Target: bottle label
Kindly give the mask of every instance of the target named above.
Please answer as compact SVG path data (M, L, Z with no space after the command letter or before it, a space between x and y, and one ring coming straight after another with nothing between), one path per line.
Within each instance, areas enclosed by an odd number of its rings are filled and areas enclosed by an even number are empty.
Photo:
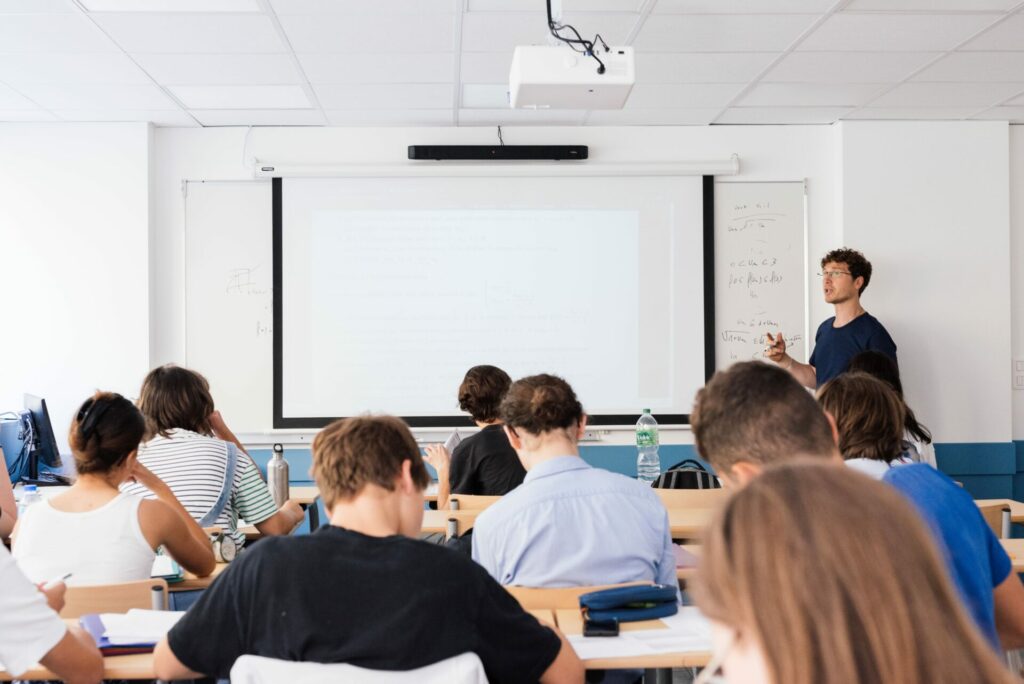
M657 430L647 429L638 429L636 432L636 443L638 447L657 447L659 443Z

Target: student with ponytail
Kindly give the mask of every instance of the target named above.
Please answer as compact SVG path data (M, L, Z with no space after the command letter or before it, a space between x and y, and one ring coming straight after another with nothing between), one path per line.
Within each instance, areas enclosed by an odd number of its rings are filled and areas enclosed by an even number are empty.
M82 404L71 425L69 440L79 477L69 490L32 506L19 518L14 534L13 555L26 575L34 582L42 582L71 573L67 583L81 585L117 583L149 578L156 549L161 546L186 569L202 577L212 572L215 562L209 539L181 505L166 485L137 461L137 448L147 434L145 418L131 402L116 393L98 392ZM119 491L119 486L126 481L138 481L156 494L156 500L145 500Z

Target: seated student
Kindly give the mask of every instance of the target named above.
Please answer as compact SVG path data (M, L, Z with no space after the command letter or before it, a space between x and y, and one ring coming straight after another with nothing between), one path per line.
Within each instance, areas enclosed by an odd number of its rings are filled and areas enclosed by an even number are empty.
M498 411L501 401L511 384L511 379L501 368L482 364L468 370L458 390L459 408L469 413L481 431L468 437L456 446L450 455L443 445L433 444L426 447L426 462L435 468L438 474L438 509L448 508L449 492L455 494L503 496L522 483L526 473L504 432Z
M881 479L895 465L904 465L912 461L903 460L903 444L904 412L903 403L892 389L881 380L860 372L845 372L832 379L818 391L818 403L835 420L838 438L838 447L846 465L874 478Z
M887 383L896 393L903 404L904 413L903 460L927 463L933 467L937 467L931 433L926 427L918 422L915 415L905 401L897 363L887 355L878 351L869 350L858 354L851 359L846 371L858 371L865 372Z
M17 677L35 664L40 663L67 683L95 684L102 679L104 671L103 661L92 637L79 627L68 627L56 614L63 608L65 585L61 582L44 589L36 588L22 572L6 549L0 544L0 654L0 665L8 674Z
M665 508L653 489L625 476L590 466L579 457L578 442L586 428L586 415L572 388L561 378L544 374L521 379L512 384L500 407L506 433L527 471L524 483L479 515L475 522L472 556L501 584L534 587L566 587L644 581L673 585L677 584L675 556Z
M278 510L272 496L257 467L215 409L206 379L196 372L170 364L153 369L145 379L140 392L139 407L155 427L156 435L139 448L139 461L167 483L192 517L205 526L218 526L231 536L239 548L245 543L244 534L238 530L239 517L253 525L264 535L288 534L304 520L304 513L297 503L288 501ZM125 491L149 498L153 496L142 483L125 486ZM233 462L235 466L228 482L228 468Z
M736 364L714 376L697 394L690 422L699 454L713 466L725 485L743 486L759 475L766 466L787 462L799 456L827 459L840 465L834 421L786 371L757 361ZM890 469L884 479L908 496L926 519L945 554L949 573L975 622L995 646L997 633L1006 650L1024 645L1024 587L1011 569L1010 560L967 493L938 471L924 464L912 464Z
M5 465L3 470L0 474L0 541L7 539L12 531L17 517L17 508L13 493L12 484ZM0 448L0 464L5 464L3 450Z
M886 486L821 462L802 462L773 467L730 498L705 534L694 594L699 607L712 621L713 661L700 681L720 669L726 681L746 684L875 684L880 682L977 683L992 684L1016 681L988 648L959 603L931 537L906 501Z
M416 443L404 422L391 416L366 416L336 421L318 434L313 443L313 472L330 516L330 524L309 536L268 538L248 550L212 585L155 649L155 671L159 679L175 679L202 674L224 678L239 655L250 654L285 660L350 664L374 670L404 671L423 667L469 651L478 654L490 681L583 682L583 666L558 630L542 626L479 567L460 554L414 539L422 524L424 497L429 478Z
M203 577L213 571L215 560L209 539L161 480L137 462L136 451L147 430L144 417L130 401L115 393L98 392L83 403L71 424L69 440L78 475L76 481L67 491L30 506L19 519L14 535L13 554L22 570L33 582L45 582L72 572L67 584L85 585L117 583L150 578L156 548L162 546L187 570ZM133 478L154 492L157 500L149 501L119 491L118 486Z

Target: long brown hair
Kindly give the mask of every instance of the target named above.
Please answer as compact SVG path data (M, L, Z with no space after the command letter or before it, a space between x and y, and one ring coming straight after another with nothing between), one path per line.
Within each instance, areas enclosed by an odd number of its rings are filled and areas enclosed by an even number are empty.
M1001 683L1014 681L967 615L952 586L931 536L912 508L895 490L843 467L809 460L770 468L730 498L707 530L695 590L696 601L706 615L731 627L761 648L773 682L780 684L874 684L881 681L908 684Z
M865 458L888 463L900 456L903 450L904 409L902 400L888 384L866 373L860 372L849 372L841 374L827 383L819 390L818 399L823 409L829 412L835 419L839 438L839 450L844 459Z
M146 416L159 434L166 437L171 429L183 429L209 436L213 434L209 418L214 409L214 403L207 380L200 373L172 364L167 364L152 370L144 380L138 401L138 407Z

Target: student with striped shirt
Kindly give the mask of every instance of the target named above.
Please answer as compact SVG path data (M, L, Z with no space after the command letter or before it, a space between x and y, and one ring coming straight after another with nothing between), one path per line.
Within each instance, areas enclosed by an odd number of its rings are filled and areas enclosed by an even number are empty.
M240 518L253 525L264 535L288 534L303 521L304 513L298 504L288 500L279 510L256 465L215 409L206 378L193 371L169 364L155 369L148 374L140 392L139 407L152 423L157 434L139 448L139 460L169 486L194 519L206 526L218 525L241 547L245 536L237 529ZM153 495L143 487L135 484L124 487L126 491L148 497ZM222 498L232 461L233 467L226 499ZM223 506L218 514L216 510L219 504Z

